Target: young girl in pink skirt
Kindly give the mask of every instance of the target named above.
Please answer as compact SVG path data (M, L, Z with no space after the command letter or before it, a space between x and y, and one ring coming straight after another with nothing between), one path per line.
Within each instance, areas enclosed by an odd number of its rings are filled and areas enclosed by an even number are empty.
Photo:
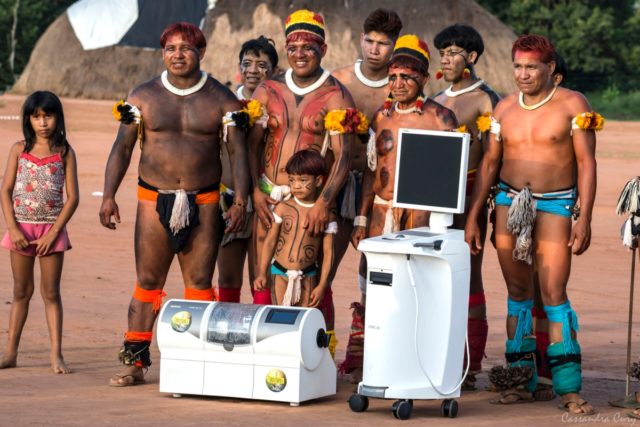
M18 345L28 313L29 303L34 291L34 267L37 257L41 272L40 292L44 302L51 344L50 360L54 373L70 373L71 369L65 363L61 350L63 311L60 290L60 282L65 250L72 248L66 230L66 225L75 211L79 202L76 157L67 140L62 105L58 97L51 92L39 91L30 95L23 104L22 121L24 141L17 142L11 147L0 195L7 231L0 244L9 250L14 282L12 303L10 313L7 348L0 361L0 368L9 368L17 366ZM66 187L66 200L63 199L63 187Z

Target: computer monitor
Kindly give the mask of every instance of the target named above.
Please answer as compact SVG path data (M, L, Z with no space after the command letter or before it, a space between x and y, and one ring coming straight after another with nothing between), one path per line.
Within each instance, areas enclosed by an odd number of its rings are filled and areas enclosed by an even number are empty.
M393 205L397 207L424 210L448 214L464 213L468 157L470 136L468 133L422 130L400 128L398 132L398 150L396 162L396 177L395 181Z

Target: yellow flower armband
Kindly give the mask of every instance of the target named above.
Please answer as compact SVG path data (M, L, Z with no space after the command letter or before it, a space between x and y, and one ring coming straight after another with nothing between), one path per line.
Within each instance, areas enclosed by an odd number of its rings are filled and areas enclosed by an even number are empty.
M264 108L260 102L253 99L242 101L243 107L240 111L246 113L249 119L249 126L252 127L255 123L260 124L264 128L266 127L268 116Z
M478 131L483 133L491 130L491 113L485 113L481 115L476 119L476 125L478 129Z
M457 132L462 133L470 133L468 128L464 123L454 130Z
M112 108L112 113L115 119L125 124L129 124L133 123L140 124L142 120L141 112L137 107L123 100L119 100Z
M350 133L364 134L368 132L369 123L365 115L361 112L354 108L349 108L341 110L332 110L327 113L324 120L325 129L328 130L331 135Z
M604 120L603 116L593 110L592 112L585 112L576 116L572 119L571 126L572 130L575 129L590 130L599 131L603 129L604 124Z
M141 113L139 108L129 103L124 100L120 100L112 107L112 113L115 119L126 125L134 123L138 125L137 138L142 144L143 138L143 121Z

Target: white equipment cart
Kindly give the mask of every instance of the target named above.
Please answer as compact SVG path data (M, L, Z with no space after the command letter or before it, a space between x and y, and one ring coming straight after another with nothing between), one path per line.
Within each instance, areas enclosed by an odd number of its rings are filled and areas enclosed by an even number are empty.
M413 399L443 399L440 410L442 416L454 418L459 406L453 398L460 397L467 324L470 271L470 251L464 240L464 231L446 228L453 223L453 214L464 212L464 205L469 138L468 134L400 129L394 197L394 207L431 210L430 226L397 232L363 240L358 248L367 258L367 280L363 377L356 392L349 398L349 406L353 412L364 412L369 406L369 397L396 400L391 409L396 418L408 419L412 413Z

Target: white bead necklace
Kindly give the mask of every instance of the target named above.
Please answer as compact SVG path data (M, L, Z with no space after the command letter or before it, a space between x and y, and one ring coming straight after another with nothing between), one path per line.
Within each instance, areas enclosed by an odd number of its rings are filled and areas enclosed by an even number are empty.
M452 89L454 85L452 85L448 88L445 90L445 94L449 97L456 97L461 95L472 91L481 86L485 82L482 80L478 80L478 81L471 85L465 88L455 91Z
M313 207L315 204L315 202L311 203L306 203L301 201L296 197L295 196L293 197L295 201L298 205L308 208L309 208Z
M237 90L236 93L236 97L240 100L247 100L243 92L244 86L245 85L241 85Z
M356 76L360 82L369 87L375 88L379 88L388 85L388 76L387 76L380 80L370 80L363 74L361 70L361 66L362 60L358 59L354 65L354 71Z
M167 90L176 95L181 96L186 96L194 93L200 90L206 83L208 76L205 71L201 71L201 77L199 81L193 86L185 89L178 88L171 84L168 79L168 73L166 70L161 73L161 81L163 85Z
M551 100L555 93L557 89L557 86L554 86L553 90L551 91L547 97L538 103L533 105L526 105L524 102L524 96L523 92L519 92L519 104L523 109L528 110L534 110L542 106Z
M285 81L287 86L294 94L299 96L303 96L312 92L317 89L327 80L331 73L325 70L324 70L321 76L312 84L306 87L300 88L302 87L297 86L292 77L292 69L288 69L285 73Z

